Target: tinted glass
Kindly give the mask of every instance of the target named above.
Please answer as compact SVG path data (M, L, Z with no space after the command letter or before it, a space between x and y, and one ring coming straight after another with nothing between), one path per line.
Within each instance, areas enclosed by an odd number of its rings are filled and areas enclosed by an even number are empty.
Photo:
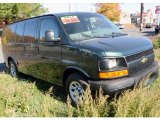
M45 19L41 20L41 24L40 35L40 41L42 42L43 41L44 43L45 39L45 32L51 30L55 31L54 32L54 37L57 38L59 37L59 29L56 21L53 17L53 19Z
M2 35L3 40L7 42L14 42L15 39L14 36L15 38L14 33L16 28L16 24L11 24L13 25L10 25L4 29L4 31Z
M17 23L16 34L16 41L19 42L23 42L23 34L24 30L25 22L19 22Z
M25 24L24 37L24 42L27 43L31 43L35 42L36 28L36 19L32 20L27 20Z

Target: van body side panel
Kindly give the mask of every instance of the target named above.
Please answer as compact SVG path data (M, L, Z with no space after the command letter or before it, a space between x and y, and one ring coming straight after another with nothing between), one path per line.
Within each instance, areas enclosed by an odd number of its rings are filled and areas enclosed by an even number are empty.
M38 68L37 73L38 71L38 75L37 77L50 82L57 84L61 84L61 77L62 73L61 64L61 46L59 45L48 45L41 43L40 43L38 47L39 47L38 56L38 61L37 66Z
M75 67L83 70L85 73L89 75L90 79L96 78L97 76L97 56L93 54L90 50L86 51L88 50L84 48L79 48L78 46L74 45L75 46L71 45L64 45L62 48L62 69L64 70L68 67L73 67L73 68Z

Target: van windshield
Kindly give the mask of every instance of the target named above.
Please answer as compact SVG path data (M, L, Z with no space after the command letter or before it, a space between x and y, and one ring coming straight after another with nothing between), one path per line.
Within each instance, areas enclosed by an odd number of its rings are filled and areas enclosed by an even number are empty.
M109 37L116 34L122 34L118 27L115 25L108 19L104 16L100 14L96 14L91 13L89 14L85 13L87 14L78 14L63 16L60 17L60 19L65 29L65 30L68 34L71 40L75 41L86 40L94 38L98 38Z

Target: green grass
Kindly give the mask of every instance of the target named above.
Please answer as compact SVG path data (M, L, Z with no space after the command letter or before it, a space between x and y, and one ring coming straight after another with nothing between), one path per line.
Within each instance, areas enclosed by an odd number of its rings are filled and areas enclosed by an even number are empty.
M89 88L87 90L84 102L80 105L74 108L70 103L70 99L68 99L66 103L63 98L64 94L63 95L61 90L56 93L56 87L51 87L52 85L46 88L45 87L43 82L41 83L36 80L36 82L33 81L34 78L25 79L19 78L20 79L10 77L10 76L4 73L0 73L0 116L7 117L35 117L33 116L40 117L108 117L112 116L121 117L150 117L154 116L155 117L160 116L160 78L151 85L147 87L143 88L138 88L131 91L127 91L123 93L120 97L116 99L108 100L108 96L103 95L102 90L93 98L91 97Z
M19 80L15 78L13 78L8 75L4 73L1 73L0 76L0 116L43 116L41 117L50 116L67 116L66 111L67 110L66 105L65 103L58 100L51 95L51 88L48 92L42 91L41 92L35 84L35 82L27 81L23 80Z

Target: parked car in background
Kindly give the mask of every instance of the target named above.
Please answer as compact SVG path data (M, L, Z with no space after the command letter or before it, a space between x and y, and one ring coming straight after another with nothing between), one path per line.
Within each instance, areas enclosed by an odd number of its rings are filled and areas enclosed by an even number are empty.
M155 35L158 35L160 30L160 25L157 25L155 28Z
M83 96L87 86L90 85L91 90L97 90L101 87L104 93L111 95L119 93L126 89L130 89L142 82L144 86L145 86L155 81L158 76L158 64L155 60L152 42L149 39L137 37L130 37L120 31L120 29L102 14L95 13L74 12L51 14L36 17L16 22L5 27L2 36L2 47L4 59L10 73L14 77L18 76L19 71L33 76L62 86L71 99L73 103L77 104L82 96ZM119 28L125 28L120 25Z
M145 27L148 28L152 28L152 24L150 23L146 23Z
M123 24L117 23L116 24L119 29L124 29L125 27Z

